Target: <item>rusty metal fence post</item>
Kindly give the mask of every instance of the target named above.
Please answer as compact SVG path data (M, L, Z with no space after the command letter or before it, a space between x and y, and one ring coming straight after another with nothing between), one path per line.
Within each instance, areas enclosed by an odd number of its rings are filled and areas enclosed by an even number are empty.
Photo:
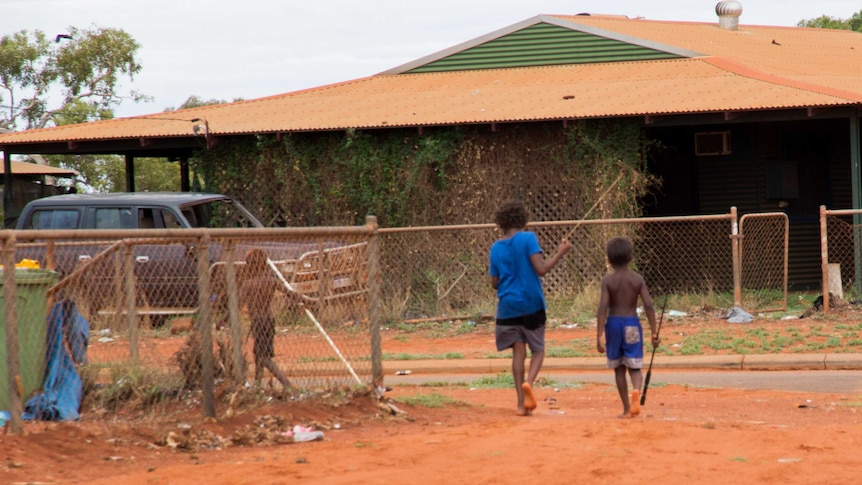
M823 311L828 313L830 303L829 298L828 269L828 241L827 218L827 210L825 206L821 205L819 210L820 218L820 232L821 262L821 287L823 298Z
M14 233L9 233L6 237L3 245L4 289L5 306L3 310L5 318L5 334L7 377L6 375L10 420L10 431L14 434L21 434L23 430L22 414L23 409L20 380L20 373L17 301L14 257L16 249L16 239Z
M139 362L139 347L136 311L135 271L134 247L131 245L126 245L123 252L124 262L124 273L127 323L129 332L130 358L133 363Z
M202 368L201 373L204 413L205 417L215 417L214 379L213 370L213 355L212 324L210 316L210 301L211 293L209 249L210 245L210 236L207 232L198 239L197 259L199 300L198 319L196 324L200 334L200 351Z
M381 291L380 250L377 221L376 216L367 216L366 223L372 230L368 244L368 257L369 313L369 324L371 347L372 375L372 381L375 386L381 384L383 379L381 339L380 330L382 317L380 308L382 295Z
M237 282L235 260L236 244L234 240L228 240L225 255L225 268L228 299L228 313L232 345L232 355L234 375L232 377L236 385L242 384L244 378L243 371L243 360L241 340L242 340L242 329L239 314L238 287Z
M741 236L739 230L737 215L737 208L734 206L730 208L731 220L731 236L732 248L731 252L732 256L734 305L738 307L742 307L741 276L741 266L740 243Z

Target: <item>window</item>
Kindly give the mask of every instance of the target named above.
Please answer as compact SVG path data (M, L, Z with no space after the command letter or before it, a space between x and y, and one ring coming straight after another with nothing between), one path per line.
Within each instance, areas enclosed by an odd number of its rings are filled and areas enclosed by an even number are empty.
M731 140L729 131L722 131L720 132L704 132L695 134L695 154L699 156L731 155Z
M163 227L170 229L182 228L182 225L178 219L175 214L167 210L162 209L158 212L160 212L163 223Z
M132 209L128 207L111 208L100 208L90 209L92 217L91 223L93 228L100 229L129 229L136 228L135 222L132 216Z
M49 209L35 211L25 229L78 229L79 212L77 210Z

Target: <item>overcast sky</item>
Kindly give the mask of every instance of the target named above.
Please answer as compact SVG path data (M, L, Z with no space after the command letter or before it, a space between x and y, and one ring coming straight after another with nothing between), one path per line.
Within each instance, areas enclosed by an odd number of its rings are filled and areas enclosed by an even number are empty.
M0 0L0 36L23 30L41 30L50 37L67 31L69 26L118 28L128 32L141 46L138 57L144 68L131 87L155 98L151 103L124 103L117 111L118 117L155 113L181 104L190 96L231 101L237 98L253 99L372 75L540 14L605 13L660 20L717 22L713 0L364 0ZM743 0L742 24L792 26L801 20L827 15L846 19L862 9L859 0Z

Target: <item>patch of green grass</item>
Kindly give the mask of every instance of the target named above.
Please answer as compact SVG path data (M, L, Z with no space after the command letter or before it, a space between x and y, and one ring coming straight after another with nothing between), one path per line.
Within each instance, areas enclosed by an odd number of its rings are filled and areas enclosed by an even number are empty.
M435 381L431 381L419 384L419 387L466 387L468 383L462 382L457 382Z
M546 347L545 353L546 357L553 358L559 358L582 357L589 355L587 352L581 349L569 347L552 347L548 348Z
M463 405L464 403L448 396L436 393L427 394L421 393L416 395L397 398L396 401L412 406L421 406L431 408L439 408L447 405L458 404Z
M733 457L732 456L731 461L740 462L748 462L749 460L748 458L742 457Z
M828 347L840 347L842 344L840 337L832 336L826 339L825 346Z
M821 351L825 349L826 345L822 343L814 342L809 342L804 346L802 351L804 352Z
M722 350L728 349L733 347L732 338L728 333L722 330L707 330L691 336L686 336L679 344L675 351L682 355L695 355L703 353L703 349ZM669 352L669 348L660 346L659 349L663 348ZM672 354L665 352L667 356Z
M422 360L455 360L464 358L463 354L456 352L449 352L444 354L422 354L400 353L393 354L387 353L382 354L382 360L397 361Z
M862 339L856 338L852 339L851 339L846 342L846 345L849 346L855 347L862 346Z
M478 379L471 382L470 387L483 389L492 388L514 388L514 379L512 374L503 372L505 373L499 373L493 376L483 376Z

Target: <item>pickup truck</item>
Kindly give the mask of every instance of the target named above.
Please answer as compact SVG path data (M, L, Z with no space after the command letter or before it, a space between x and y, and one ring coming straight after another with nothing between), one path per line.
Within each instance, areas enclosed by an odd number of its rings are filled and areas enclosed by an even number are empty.
M68 194L34 200L25 207L18 220L16 229L29 230L109 229L154 229L264 227L261 223L237 201L225 195L200 193L141 193L84 194ZM169 315L195 313L198 302L197 279L197 250L193 243L134 244L134 255L138 313L149 315L153 325L161 325ZM115 313L120 310L117 264L122 260L121 250L111 257L104 258L87 270L75 298L91 319L97 314ZM319 261L329 259L315 256L322 250L342 252L345 247L363 250L361 245L346 246L338 241L278 242L269 241L253 244L264 249L272 260L283 261L297 274L296 261L305 261L305 273L313 272ZM58 242L54 251L53 268L62 276L68 276L78 267L108 249L114 241L70 241ZM36 260L46 268L46 247L43 242L19 244L15 260L26 258ZM218 240L210 244L209 256L212 273L223 278L223 248ZM339 291L346 291L360 282L353 276L334 275L329 287ZM238 244L236 258L241 261L249 244ZM224 297L215 293L223 289L223 282L213 281L214 298ZM351 249L350 257L362 256Z

